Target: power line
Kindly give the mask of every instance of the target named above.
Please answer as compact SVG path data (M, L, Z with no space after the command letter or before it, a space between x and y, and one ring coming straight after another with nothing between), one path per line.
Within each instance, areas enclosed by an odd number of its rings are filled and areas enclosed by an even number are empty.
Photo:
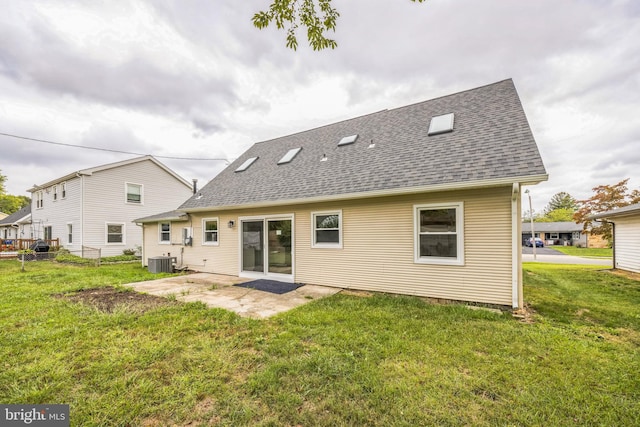
M50 144L75 148L89 149L92 150L109 152L142 156L148 155L144 153L139 153L103 148L93 147L76 145L57 142L39 139L4 133L0 132L0 135L19 139ZM157 158L179 160L202 161L223 161L227 163L231 163L228 159L222 158L193 158L170 156L153 155Z

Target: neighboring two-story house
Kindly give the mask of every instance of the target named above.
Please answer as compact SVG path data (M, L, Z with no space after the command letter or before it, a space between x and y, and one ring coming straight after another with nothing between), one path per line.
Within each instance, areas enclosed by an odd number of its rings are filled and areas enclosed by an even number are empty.
M191 184L152 156L144 156L127 160L77 171L29 189L32 195L31 218L32 238L59 239L60 245L77 255L83 255L83 248L101 249L101 256L121 255L124 249L134 249L142 245L142 230L132 222L135 218L175 208L193 193Z

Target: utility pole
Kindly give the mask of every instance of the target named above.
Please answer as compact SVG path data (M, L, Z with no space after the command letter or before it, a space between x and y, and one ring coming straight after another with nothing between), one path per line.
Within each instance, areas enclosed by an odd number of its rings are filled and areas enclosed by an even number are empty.
M536 242L534 230L534 223L532 205L531 197L529 189L528 189L524 192L528 195L530 211L530 219L531 229L532 241L533 255L534 261L537 260L536 249Z

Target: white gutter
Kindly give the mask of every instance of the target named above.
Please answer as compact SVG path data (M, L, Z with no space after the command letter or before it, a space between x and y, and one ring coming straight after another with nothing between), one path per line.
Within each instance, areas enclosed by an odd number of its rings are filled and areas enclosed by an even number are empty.
M204 212L213 210L220 211L224 210L243 209L267 207L335 201L401 195L435 192L474 189L507 186L513 185L514 181L514 177L507 178L451 183L406 188L370 191L365 192L328 195L296 199L270 200L253 203L221 206L212 205L212 206L189 208L178 208L177 211L188 212ZM519 185L533 185L548 180L548 174L521 177L517 177Z

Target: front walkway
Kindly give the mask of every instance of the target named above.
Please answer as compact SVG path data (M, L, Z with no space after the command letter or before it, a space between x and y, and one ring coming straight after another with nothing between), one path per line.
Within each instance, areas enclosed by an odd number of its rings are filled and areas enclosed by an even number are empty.
M293 291L280 295L262 291L234 286L232 285L253 280L232 276L204 273L194 273L155 280L128 284L123 286L132 287L135 291L160 296L175 296L177 300L188 302L200 301L213 308L221 308L235 312L241 316L255 318L266 318L279 313L284 312L314 300L336 294L342 289L313 285L305 285Z

